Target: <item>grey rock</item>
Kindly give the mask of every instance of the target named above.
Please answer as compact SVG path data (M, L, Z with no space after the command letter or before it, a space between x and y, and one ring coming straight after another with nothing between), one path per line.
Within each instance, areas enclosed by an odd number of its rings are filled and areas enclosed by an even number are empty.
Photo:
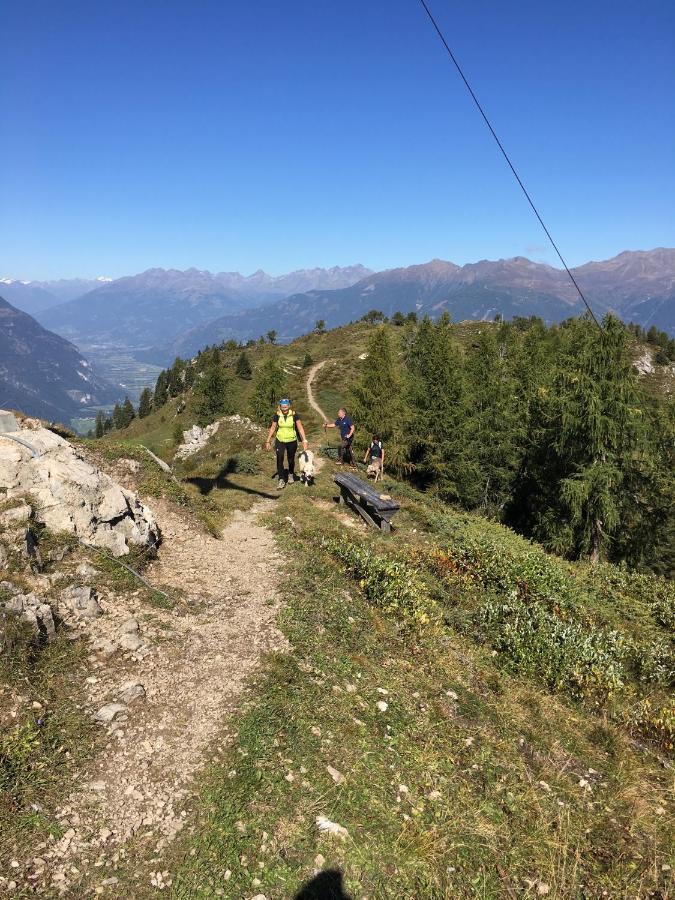
M108 703L99 709L94 717L96 721L104 724L108 724L114 721L115 718L125 712L126 712L127 708L124 704L118 703Z
M28 523L32 514L32 509L27 503L22 503L0 513L0 526L9 527L14 527L18 525Z
M0 543L0 570L7 568L9 560L8 553L5 547Z
M48 640L52 640L55 635L55 625L51 607L34 593L25 594L15 593L11 599L4 603L4 608L13 613L29 624L36 634L40 634ZM7 581L1 584L8 584Z
M139 624L134 618L130 618L123 623L119 628L119 632L122 634L127 633L138 633L140 629Z
M84 560L76 569L76 574L80 577L85 578L94 577L100 574L98 569L96 569L88 560Z
M60 599L59 608L63 611L81 619L91 619L96 618L101 615L102 611L94 591L91 587L76 585L72 585L60 593Z
M117 642L121 649L134 652L143 646L143 642L139 635L134 633L123 633L119 638Z
M142 700L146 698L146 692L144 687L140 682L132 681L124 685L120 693L119 698L122 703L129 705L139 700Z
M32 460L20 445L9 441L0 441L0 484L6 488L8 497L30 494L36 498L35 519L56 531L65 531L76 534L83 542L110 550L116 557L127 554L131 546L151 547L159 543L160 532L153 515L140 501L136 494L124 488L89 462L67 441L44 427L30 430L30 441L40 455Z

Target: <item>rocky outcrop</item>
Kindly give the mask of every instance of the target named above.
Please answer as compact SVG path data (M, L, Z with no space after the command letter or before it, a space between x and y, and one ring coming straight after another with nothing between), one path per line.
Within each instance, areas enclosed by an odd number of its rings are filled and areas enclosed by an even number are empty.
M183 441L176 450L175 458L180 459L188 457L205 447L211 437L222 427L237 438L253 435L264 434L264 430L250 419L237 413L218 420L203 428L198 425L194 425L183 432Z
M4 491L7 498L29 495L34 501L34 519L53 530L73 533L85 543L107 549L115 556L126 555L132 546L153 547L160 542L160 531L152 512L141 503L137 495L121 486L91 463L67 441L44 427L24 428L14 432L0 433L0 492ZM17 438L31 446L16 442L12 439Z

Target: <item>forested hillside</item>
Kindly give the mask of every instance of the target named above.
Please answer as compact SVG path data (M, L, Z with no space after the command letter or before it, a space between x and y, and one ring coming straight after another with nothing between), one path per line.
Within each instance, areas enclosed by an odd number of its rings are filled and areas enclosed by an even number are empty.
M675 342L654 328L648 333L607 316L601 330L589 319L573 319L549 328L538 319L517 319L511 322L452 324L446 315L436 322L398 313L385 325L382 314L372 310L361 323L325 333L323 326L286 347L275 346L275 333L242 346L233 341L205 350L189 363L179 359L141 399L140 419L173 397L186 399L202 425L227 412L245 412L266 423L275 398L288 391L298 396L298 380L311 360L329 360L322 378L330 378L329 402L333 411L344 402L357 422L357 445L364 448L375 431L386 444L389 470L437 498L501 521L565 557L619 560L634 568L673 574L673 438L675 423L673 401ZM98 431L127 425L135 415L132 406L116 409L110 422L100 418Z

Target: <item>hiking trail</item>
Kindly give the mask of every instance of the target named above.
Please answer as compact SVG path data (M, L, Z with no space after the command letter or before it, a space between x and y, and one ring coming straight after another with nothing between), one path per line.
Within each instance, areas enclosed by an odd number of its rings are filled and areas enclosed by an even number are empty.
M274 503L264 499L246 512L236 511L219 540L205 533L183 511L167 501L153 498L151 503L165 537L157 559L149 566L148 579L181 601L171 610L143 603L133 593L102 600L101 628L112 634L130 620L137 622L143 647L122 657L92 658L86 681L92 712L112 702L123 702L124 685L141 684L144 692L106 725L108 740L57 812L64 834L39 846L20 865L35 890L65 894L81 890L81 879L103 887L117 883L115 869L131 844L143 851L133 855L135 881L148 887L162 870L162 851L188 820L187 806L194 796L193 777L204 764L206 751L219 753L229 741L228 720L241 705L247 684L265 652L287 648L274 623L279 606L277 584L283 564L271 532L257 521Z
M320 416L322 425L328 418L325 413L318 404L314 396L313 389L313 382L316 376L321 369L329 360L325 359L311 366L308 375L306 385L307 396L310 407Z

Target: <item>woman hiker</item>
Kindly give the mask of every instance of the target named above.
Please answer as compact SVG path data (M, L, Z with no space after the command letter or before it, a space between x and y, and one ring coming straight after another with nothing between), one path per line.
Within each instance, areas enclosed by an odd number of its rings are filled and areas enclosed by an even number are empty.
M338 452L338 464L348 463L354 466L355 464L352 451L352 444L354 435L355 427L352 420L343 407L338 410L338 416L334 423L324 423L324 428L338 428L340 431L341 442Z
M296 479L294 471L295 465L295 459L298 443L298 433L302 441L304 450L308 449L308 443L303 425L297 413L292 410L289 398L284 398L279 401L279 407L271 422L265 447L266 451L270 449L272 439L276 433L275 447L278 484L279 489L285 488L286 484L284 465L284 456L286 453L288 464L288 479L292 484Z

